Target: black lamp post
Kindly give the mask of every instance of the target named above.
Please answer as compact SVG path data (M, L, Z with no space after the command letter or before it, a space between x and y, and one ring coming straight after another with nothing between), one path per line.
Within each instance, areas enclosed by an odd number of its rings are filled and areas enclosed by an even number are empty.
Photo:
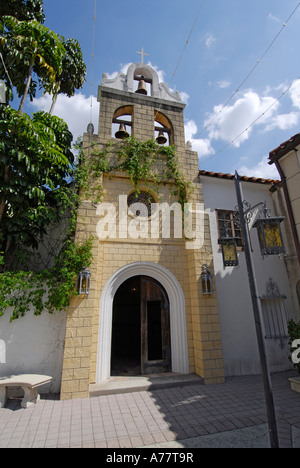
M254 316L256 329L263 380L266 406L267 410L269 432L271 448L278 448L279 446L274 404L271 380L268 365L260 311L259 297L258 297L250 248L249 235L245 218L249 218L249 214L259 205L263 205L264 218L257 220L254 226L258 229L259 240L263 256L264 255L276 254L284 252L281 232L280 227L280 222L285 218L272 218L267 216L267 212L265 204L261 203L253 207L248 207L245 211L239 174L235 172L235 184L241 230L243 235L245 256Z

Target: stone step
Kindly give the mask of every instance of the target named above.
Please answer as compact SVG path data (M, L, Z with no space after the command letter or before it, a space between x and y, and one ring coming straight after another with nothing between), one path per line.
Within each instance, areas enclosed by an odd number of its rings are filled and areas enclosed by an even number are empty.
M96 397L104 395L128 393L135 392L156 390L163 388L177 387L195 384L204 384L203 379L195 374L186 374L186 375L171 373L164 374L158 374L131 376L120 376L112 377L104 382L89 385L89 397Z

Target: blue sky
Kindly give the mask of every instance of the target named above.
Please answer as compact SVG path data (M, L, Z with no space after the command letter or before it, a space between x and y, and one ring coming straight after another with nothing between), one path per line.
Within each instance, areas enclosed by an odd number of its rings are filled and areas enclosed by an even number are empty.
M97 90L104 73L112 74L124 70L129 63L141 61L136 53L143 47L148 54L144 61L157 69L162 80L171 88L180 92L186 105L185 113L186 139L192 141L193 149L199 153L199 167L204 170L233 173L236 169L242 175L271 178L278 178L277 171L266 163L269 152L298 132L300 120L300 65L299 42L300 4L299 0L152 0L147 2L139 0L115 0L111 2L96 0L96 18L94 22L95 0L44 0L45 25L66 38L75 38L80 42L88 70L85 85L73 98L60 97L54 112L66 120L75 137L85 132L90 119L90 97L93 93L92 117L97 129L99 105L96 100ZM42 108L49 109L49 99L40 96L31 106L31 111ZM93 50L93 28L95 24L95 30Z

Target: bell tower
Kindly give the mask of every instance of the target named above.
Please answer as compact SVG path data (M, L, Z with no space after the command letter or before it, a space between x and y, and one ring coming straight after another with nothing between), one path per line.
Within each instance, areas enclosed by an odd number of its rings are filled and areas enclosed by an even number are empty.
M198 177L198 156L185 141L184 126L184 108L179 93L171 91L166 84L161 82L155 69L144 63L145 52L141 49L141 62L130 64L126 74L120 73L111 79L104 73L97 93L100 104L98 134L90 127L83 139L83 148L88 158L96 158L108 142L116 143L133 139L140 142L155 141L158 146L174 146L179 170L184 178L192 187L187 206L191 216L193 235L188 242L183 223L179 229L174 230L176 201L172 184L165 181L149 180L149 185L141 180L138 186L138 201L144 200L146 206L155 206L159 214L164 215L162 207L167 210L171 225L170 235L164 235L164 229L160 227L158 235L151 235L152 221L156 218L151 210L146 213L147 234L142 229L138 211L132 212L130 200L136 201L133 196L135 192L129 174L118 170L102 174L94 184L102 186L103 198L98 205L88 196L82 194L77 223L77 239L84 239L90 235L94 235L93 260L91 267L91 288L88 298L77 297L72 300L68 315L61 392L61 399L87 397L92 386L111 377L112 341L120 343L119 353L125 356L127 348L126 337L129 333L128 323L132 320L129 315L130 294L136 294L138 289L141 298L132 300L137 310L138 319L130 329L136 329L135 334L130 340L137 340L135 348L140 349L141 361L140 372L149 369L160 371L161 355L169 356L170 370L181 374L196 373L203 378L205 383L223 382L224 375L218 306L215 288L207 294L203 294L201 276L205 264L213 272L212 250L208 217L205 213L202 190ZM106 215L104 207L114 214L117 227L108 223L106 235L99 236L99 225ZM155 163L157 174L166 171L167 162L162 155ZM135 233L141 234L135 236L128 234L128 226L139 225ZM159 343L153 338L155 334L163 336ZM178 220L183 218L182 210ZM151 358L150 354L156 357L156 361Z

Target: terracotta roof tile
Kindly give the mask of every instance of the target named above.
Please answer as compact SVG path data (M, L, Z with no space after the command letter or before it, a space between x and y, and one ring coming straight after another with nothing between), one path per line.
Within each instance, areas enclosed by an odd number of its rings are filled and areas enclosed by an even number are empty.
M300 145L300 133L297 133L297 134L293 136L288 140L284 142L279 146L273 150L269 153L270 164L272 164L276 158L277 159L278 159L294 149L299 145Z
M205 176L223 179L232 180L236 177L232 174L215 172L210 171L200 170L199 172L199 176ZM279 180L268 179L251 177L245 176L240 176L241 180L244 181L255 183L268 184L272 184L270 185L276 184L280 182Z

